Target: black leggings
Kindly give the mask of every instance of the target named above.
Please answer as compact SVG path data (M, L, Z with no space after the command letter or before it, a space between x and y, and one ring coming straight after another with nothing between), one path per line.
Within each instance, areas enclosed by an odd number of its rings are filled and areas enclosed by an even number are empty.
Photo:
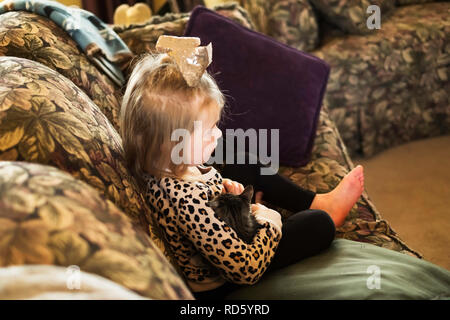
M245 185L252 184L255 190L254 197L257 191L263 191L263 200L271 204L295 212L282 223L282 237L271 263L266 273L294 263L318 253L329 247L335 236L335 225L331 218L325 211L309 209L316 193L303 189L288 179L278 174L272 175L260 175L260 168L265 166L258 161L256 164L249 164L249 155L247 152L245 164L226 164L221 172L222 176ZM194 293L195 299L222 299L230 292L241 287L231 282L227 283L216 289L203 292Z

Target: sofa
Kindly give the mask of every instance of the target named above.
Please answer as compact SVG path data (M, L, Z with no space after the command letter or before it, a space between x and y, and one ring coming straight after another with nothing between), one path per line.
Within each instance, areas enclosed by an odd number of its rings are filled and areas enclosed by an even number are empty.
M119 130L118 114L123 87L119 87L97 68L62 29L46 17L23 11L13 11L0 14L0 178L0 272L0 277L13 273L31 274L26 270L1 270L21 266L56 266L69 268L78 267L80 271L99 276L122 287L125 293L116 297L129 298L129 290L143 297L153 299L194 299L176 265L162 232L153 219L151 209L125 165ZM297 299L310 297L345 299L372 298L448 298L450 294L450 272L423 260L421 254L406 244L382 217L365 191L350 212L343 226L339 227L332 247L325 253L263 277L256 286L243 288L229 298L244 299L254 298ZM338 129L330 116L329 105L324 104L321 110L311 161L303 167L281 167L279 173L301 186L320 193L331 191L354 166ZM181 13L154 17L144 25L112 26L135 55L153 50L157 39L161 34L182 35L190 13ZM255 28L248 12L236 3L228 3L214 8L219 13L249 28ZM382 268L386 283L383 290L366 290L367 269L376 262ZM356 279L365 285L359 290L352 290ZM328 277L323 286L313 285L321 277ZM276 207L285 219L293 213ZM290 287L279 287L280 278L291 283ZM303 286L305 276L314 281L311 286ZM335 290L330 290L329 282L342 279L335 283Z
M450 26L449 15L450 5L449 1L419 0L328 1L324 0L241 0L242 7L246 8L257 30L295 48L308 52L326 61L332 68L323 104L328 108L330 117L336 125L351 157L369 157L394 146L414 140L450 134L450 97L449 66ZM380 5L381 13L380 29L369 30L365 24L371 13L366 13L365 9L372 4Z

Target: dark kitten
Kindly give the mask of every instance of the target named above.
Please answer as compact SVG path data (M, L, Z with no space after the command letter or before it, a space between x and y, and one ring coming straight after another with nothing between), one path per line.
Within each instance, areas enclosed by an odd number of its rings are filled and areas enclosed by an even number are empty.
M236 195L229 193L221 194L208 202L209 206L214 209L215 213L234 230L241 239L247 243L252 243L255 235L257 231L261 226L251 212L251 201L253 194L253 189L252 185L248 185L240 195Z

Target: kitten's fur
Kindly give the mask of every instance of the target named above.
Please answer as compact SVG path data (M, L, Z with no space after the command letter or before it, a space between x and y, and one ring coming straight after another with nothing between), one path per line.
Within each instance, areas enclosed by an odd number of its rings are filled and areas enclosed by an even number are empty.
M247 243L252 243L255 235L257 231L261 226L251 212L251 201L253 194L253 185L248 185L240 195L236 195L229 193L221 194L208 202L209 206L214 209L215 213L236 232L241 239Z

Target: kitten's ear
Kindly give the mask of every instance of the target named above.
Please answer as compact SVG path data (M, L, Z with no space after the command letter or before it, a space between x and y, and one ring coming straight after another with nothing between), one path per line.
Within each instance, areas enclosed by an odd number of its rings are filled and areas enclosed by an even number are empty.
M253 196L253 191L254 193L253 186L251 185L247 185L244 189L240 196L246 199L250 202Z
M219 201L217 200L212 200L206 203L213 209L215 209L219 207Z

